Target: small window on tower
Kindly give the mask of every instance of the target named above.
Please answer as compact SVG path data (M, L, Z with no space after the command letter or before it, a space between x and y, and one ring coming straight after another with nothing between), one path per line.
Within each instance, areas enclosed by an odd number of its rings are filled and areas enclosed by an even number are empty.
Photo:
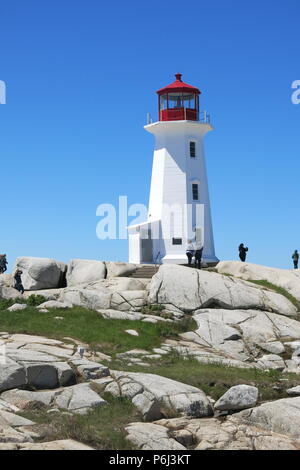
M198 188L198 184L192 184L192 190L193 196L193 200L197 200L199 199Z
M196 142L192 141L190 141L190 157L195 158L196 156Z

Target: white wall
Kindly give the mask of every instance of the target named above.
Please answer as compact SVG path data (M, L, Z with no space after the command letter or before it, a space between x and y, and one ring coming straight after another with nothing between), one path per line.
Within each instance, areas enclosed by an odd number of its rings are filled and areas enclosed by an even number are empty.
M145 126L146 130L155 136L155 143L149 205L149 220L162 219L162 231L166 230L166 222L169 230L169 223L164 216L164 204L171 206L176 204L183 208L187 203L193 206L197 204L204 204L204 219L205 233L203 257L207 261L216 261L214 246L209 197L205 162L203 138L213 128L208 124L202 124L198 122L186 121L170 121L166 122L159 122ZM169 261L173 259L181 262L181 257L185 252L187 241L190 237L188 233L188 227L195 227L195 217L187 219L183 214L175 219L174 232L170 234L170 239L164 241L165 247L165 253ZM192 182L199 184L199 201L193 201L192 194ZM196 157L191 159L189 145L191 140L196 142ZM182 238L183 245L172 245L172 236ZM182 233L182 226L185 231Z

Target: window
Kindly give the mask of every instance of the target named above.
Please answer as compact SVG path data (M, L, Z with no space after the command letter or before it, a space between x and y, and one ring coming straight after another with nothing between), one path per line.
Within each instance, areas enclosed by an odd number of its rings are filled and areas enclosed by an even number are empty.
M196 142L192 141L190 141L190 157L195 158L196 156Z
M193 200L197 200L199 199L198 188L198 184L192 184L192 188Z
M181 108L183 107L183 98L182 93L169 93L168 96L168 109L172 109Z
M172 240L172 244L175 245L182 245L182 239L180 238L173 238Z
M167 95L163 95L161 96L160 97L160 109L163 110L168 108L168 99Z

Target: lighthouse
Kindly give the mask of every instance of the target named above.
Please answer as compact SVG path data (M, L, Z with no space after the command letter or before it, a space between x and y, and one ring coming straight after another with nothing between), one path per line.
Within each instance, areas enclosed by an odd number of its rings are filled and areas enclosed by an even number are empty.
M206 112L200 112L199 101L201 90L182 81L182 75L178 73L173 83L157 91L158 97L158 122L150 122L144 127L147 132L153 134L155 141L148 213L148 220L137 225L128 226L129 240L129 261L138 264L187 264L186 247L189 241L203 245L203 263L212 264L219 262L215 254L211 214L204 148L204 137L212 128L209 117Z

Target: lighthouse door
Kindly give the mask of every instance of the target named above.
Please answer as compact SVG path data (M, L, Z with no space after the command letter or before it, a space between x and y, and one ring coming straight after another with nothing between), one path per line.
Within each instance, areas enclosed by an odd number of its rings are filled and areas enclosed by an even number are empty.
M150 227L146 229L145 229L142 234L143 235L141 240L142 256L142 263L152 263L153 261L153 245L151 235L151 229Z

